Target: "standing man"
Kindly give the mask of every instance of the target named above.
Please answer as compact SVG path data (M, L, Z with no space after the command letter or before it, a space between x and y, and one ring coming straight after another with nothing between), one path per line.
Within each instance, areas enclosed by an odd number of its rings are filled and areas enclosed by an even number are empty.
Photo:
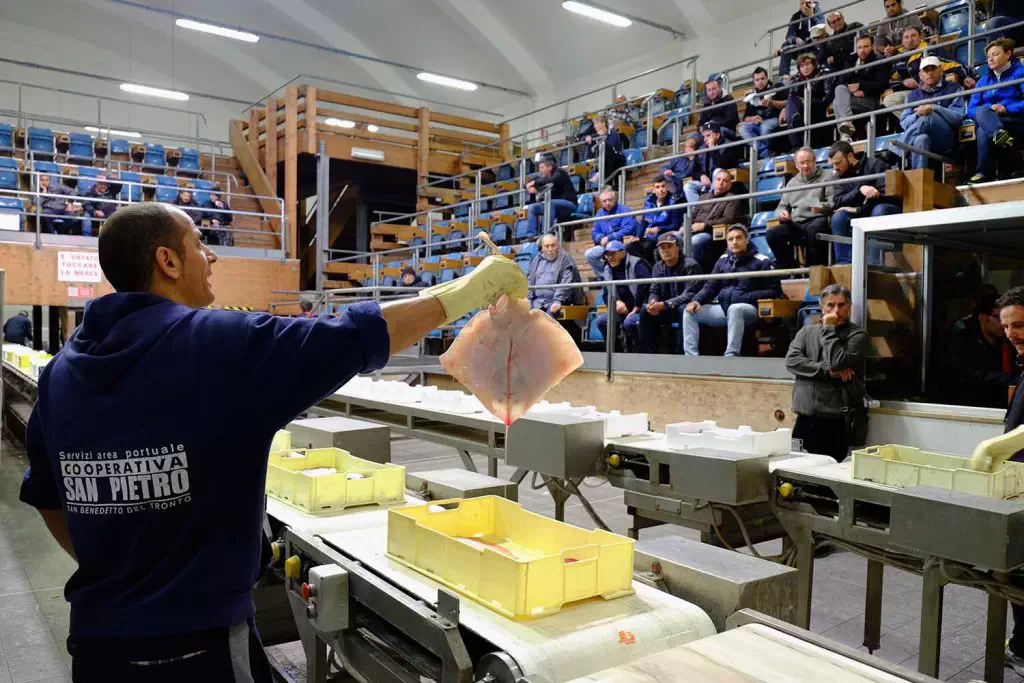
M528 207L528 234L532 236L551 230L554 223L566 219L574 213L577 207L577 194L569 176L565 171L557 167L554 157L546 154L538 164L539 176L526 183L527 192L535 195L534 203ZM547 187L551 187L551 208L550 223L541 230L539 225L544 215L544 203L540 195Z
M526 297L526 278L511 260L490 256L468 276L422 291L418 297L379 306L376 302L356 303L337 319L290 318L204 308L216 299L209 279L218 257L202 242L200 232L180 208L156 203L139 203L121 208L102 227L98 247L100 266L116 292L88 303L83 322L42 373L25 440L30 465L21 488L21 501L39 509L52 535L79 564L64 590L71 605L69 649L75 682L126 681L270 682L270 668L255 628L252 588L259 577L268 453L274 433L356 374L382 368L391 353L414 344L430 330L495 301L502 294ZM252 400L232 401L235 391Z
M640 313L639 328L640 353L656 353L658 331L664 326L681 322L681 312L703 287L703 282L698 279L682 282L658 282L652 283L648 300ZM682 243L677 233L669 232L661 235L658 239L657 248L661 259L654 267L652 277L657 278L696 275L702 274L701 268L696 261L682 254Z
M999 316L1003 331L1007 339L1014 348L1017 366L1024 364L1024 287L1016 287L1009 290L997 300L996 305L999 309ZM1024 606L1013 604L1012 609L1014 624L1012 634L1005 649L1005 664L1020 675L1024 675ZM1004 419L1004 434L1024 424L1024 373L1021 373L1014 388L1008 410ZM1024 461L1024 453L1017 453L1009 459L1018 462Z
M942 155L950 154L958 146L960 129L966 113L964 98L960 96L935 103L908 107L900 112L900 123L904 130L903 140L906 144ZM940 59L935 56L926 56L921 62L919 76L920 87L909 94L905 102L909 105L925 100L962 93L963 89L960 85L946 80L943 75ZM911 154L911 169L927 168L930 160L922 154Z
M827 196L834 211L831 221L831 234L847 237L852 236L852 219L858 217L874 217L902 213L902 206L897 200L885 197L886 182L884 177L865 181L860 180L863 176L885 174L890 168L883 160L864 155L863 159L857 157L851 145L844 141L839 141L830 148L829 157L836 179L850 180L845 184L829 186ZM852 257L852 245L835 243L835 263L849 264ZM869 263L876 265L881 261L880 250L869 248Z
M817 233L829 230L828 215L832 208L828 198L828 189L824 187L807 188L806 186L833 180L834 175L817 167L814 149L803 147L796 154L795 160L799 173L788 182L777 212L780 224L767 230L766 237L780 269L794 268L798 265L793 252L793 246L806 245L808 265L823 265L827 263L829 243L816 239Z
M785 106L785 98L775 99L774 86L769 79L767 71L762 67L757 67L753 73L753 79L754 89L743 98L747 104L743 121L739 126L737 131L740 137L746 140L768 135L777 131L780 125L779 113ZM771 156L773 139L757 141L759 157L764 158Z
M889 83L888 64L877 64L879 58L874 49L874 37L868 33L858 37L856 44L857 66L859 70L841 77L842 83L834 88L834 108L836 119L842 119L872 111L881 107L879 99ZM849 142L857 131L853 121L843 121L837 127L841 138Z
M5 342L27 346L31 344L33 337L31 320L27 311L21 311L7 320L3 327L3 338Z
M823 316L821 324L801 328L790 346L786 359L786 367L795 377L792 405L797 417L792 436L803 440L804 451L832 456L839 463L846 457L850 446L864 445L851 442L850 415L856 411L864 420L864 360L869 348L868 333L850 322L851 292L840 285L834 284L825 288L819 296Z

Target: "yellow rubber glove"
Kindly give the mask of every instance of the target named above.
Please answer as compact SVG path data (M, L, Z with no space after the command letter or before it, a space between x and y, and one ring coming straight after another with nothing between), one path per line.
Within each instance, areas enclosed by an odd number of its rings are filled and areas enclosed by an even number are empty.
M1009 432L983 441L976 446L970 459L970 469L982 472L995 472L1005 461L1024 448L1024 426L1020 426Z
M527 280L525 275L516 263L502 256L487 256L469 275L427 288L420 292L420 296L431 295L438 299L445 311L448 323L461 318L472 310L493 304L504 294L517 298L525 298L527 294Z

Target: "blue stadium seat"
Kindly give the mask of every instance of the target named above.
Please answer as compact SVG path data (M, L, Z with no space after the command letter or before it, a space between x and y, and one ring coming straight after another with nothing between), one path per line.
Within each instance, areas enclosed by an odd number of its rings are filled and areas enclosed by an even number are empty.
M414 247L425 245L426 243L425 239L420 237L414 237L410 245Z
M33 162L32 170L38 173L47 173L56 176L60 175L60 169L57 163L40 161ZM62 178L59 182L63 182ZM56 177L54 180L58 180Z
M772 176L776 175L775 166L776 163L781 162L792 161L794 157L792 154L787 154L770 157L762 163L759 173L760 176Z
M559 151L558 162L558 166L565 166L571 163L570 150L569 148Z
M643 128L636 131L635 136L634 147L640 149L647 147L647 129Z
M941 9L939 17L939 34L943 35L955 33L965 35L969 27L970 13L969 0L957 0L957 1Z
M764 212L759 212L752 217L751 224L751 231L766 230L768 221L775 218L775 211L766 211Z
M198 149L192 148L181 148L178 166L178 171L189 171L199 173L199 153Z
M816 163L820 165L829 165L829 155L828 157L829 147L823 147L815 150Z
M822 314L820 307L817 304L813 305L804 304L800 308L797 315L798 323L798 327L803 327L812 325L814 321L812 317L816 316L820 318Z
M78 183L77 190L79 194L83 194L91 190L95 184L95 178L105 173L104 169L94 168L95 167L81 166L78 171L79 178Z
M159 202L172 202L176 197L178 193L177 181L174 177L166 176L156 176L155 200Z
M109 145L110 154L115 154L128 155L130 152L130 144L128 140L124 139L111 139Z
M13 139L13 126L10 124L0 122L0 152L8 153L7 152L13 153L14 142Z
M146 143L145 148L145 153L143 163L143 168L156 168L162 171L166 164L166 160L165 151L163 145L159 144Z
M588 331L587 339L591 342L601 342L605 340L597 324L597 313L593 311L588 313L587 322L587 333Z
M398 286L397 281L394 277L384 277L381 282L381 287L394 287Z
M586 193L578 196L577 207L576 213L586 217L593 216L595 210L594 195L590 193Z
M519 254L526 254L530 256L530 257L535 256L538 252L538 247L536 242L528 242L521 245L519 249Z
M440 279L441 283L450 281L456 279L456 273L454 269L443 269L440 275Z
M422 281L429 286L436 284L436 277L435 273L428 271L424 271L420 273L420 275Z
M455 207L452 214L456 217L464 217L469 215L470 204L462 204Z
M69 158L79 160L77 159L87 160L91 163L94 158L93 140L91 136L85 133L78 133L72 132L69 136L69 147L68 154Z
M514 197L513 195L504 195L506 196L497 197L490 202L492 211L497 210L506 209L512 205Z
M0 189L5 189L14 190L18 189L18 165L16 160L12 157L0 157Z
M499 167L496 174L497 181L510 180L516 176L516 168L509 164L506 164Z
M624 154L627 166L630 166L638 164L644 161L644 149L629 149L624 151Z
M571 175L570 179L576 193L579 194L584 191L584 186L585 180L582 176L578 175Z
M751 243L755 245L759 252L768 256L774 260L774 255L767 241L766 235L762 233L751 234L750 239Z
M763 192L775 190L781 190L785 184L785 178L782 176L772 176L758 179L756 187L756 192ZM765 210L774 209L782 199L782 194L781 193L760 196L756 198L756 205L759 210Z
M448 235L447 240L457 240L466 238L466 233L459 231L453 231ZM462 251L465 247L465 243L458 243L450 245L450 248L456 251Z
M508 238L508 227L505 223L495 222L492 226L490 236L494 242L499 243L506 241Z
M506 256L512 256L512 246L510 245L499 246L499 252Z
M527 219L518 220L515 226L515 232L514 234L515 238L520 239L530 236L529 227L529 223Z
M431 235L430 244L435 244L446 241L447 237L444 235L435 233Z
M531 255L525 254L520 253L515 256L515 261L517 265L521 268L524 273L527 273L531 262L533 257Z
M210 192L216 183L208 180L197 179L193 181L195 187L194 196L196 203L203 207L208 207L211 201Z
M29 127L27 132L28 136L28 146L31 151L47 155L52 155L54 150L54 136L52 130L48 128Z
M22 216L24 212L24 202L20 199L13 197L8 197L0 196L0 213L7 214L13 214ZM19 219L19 228L20 226L20 221L24 219Z
M122 171L119 175L119 179L123 182L119 197L123 201L127 201L138 202L142 201L142 187L138 184L130 185L126 183L140 183L141 179L139 173Z

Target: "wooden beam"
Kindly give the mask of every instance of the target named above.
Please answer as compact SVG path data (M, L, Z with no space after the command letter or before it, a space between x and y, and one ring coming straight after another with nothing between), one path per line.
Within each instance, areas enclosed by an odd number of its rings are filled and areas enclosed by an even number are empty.
M342 137L358 138L382 143L406 146L411 148L417 146L417 137L403 137L377 133L373 133L355 128L351 129L345 129L323 124L319 124L318 129L321 135L328 135Z
M254 156L259 157L259 119L260 115L258 107L254 106L249 110L248 142Z
M437 113L435 112L433 116L434 120L440 123L458 127L487 132L495 134L499 134L499 126L495 124L459 116Z
M476 144L494 144L496 149L499 147L500 139L495 137L489 137L476 134L468 133L450 128L445 128L435 125L431 125L431 132L432 137Z
M244 137L240 120L232 120L229 125L229 139L236 158L240 166L245 173L255 193L262 197L258 200L263 211L274 216L279 213L279 206L271 197L277 196L274 190L259 165L258 157L254 153ZM280 233L280 221L272 218L269 223L274 236L275 249L282 247L279 237Z
M306 85L305 106L305 119L307 131L307 147L306 151L310 154L317 154L317 133L316 129L317 111L317 90L316 86ZM313 124L309 125L310 120Z
M430 165L430 145L431 111L425 107L421 107L418 112L419 137L417 151L417 186L421 186L427 183ZM429 201L424 197L417 197L417 211L426 210Z
M379 118L356 112L327 109L319 107L317 111L319 116L327 118L334 117L332 118L347 119L360 123L377 125L381 128L390 128L396 130L408 131L409 132L418 132L418 124ZM335 127L334 130L340 130Z
M417 110L413 108L335 92L323 90L317 94L320 101L374 111L412 118L417 118Z
M273 191L270 193L277 197L278 195L278 144L275 127L274 132L276 134L266 136L264 160L267 179ZM271 97L268 101L266 109L270 111L276 110L277 106L277 100Z
M502 161L507 161L512 158L512 154L510 140L510 127L508 123L500 124L499 133L501 142L500 147L500 154Z
M297 125L298 92L296 87L289 87L286 92L285 151L285 183L284 192L287 221L287 243L288 255L293 257L298 254L297 187L297 158L298 154Z

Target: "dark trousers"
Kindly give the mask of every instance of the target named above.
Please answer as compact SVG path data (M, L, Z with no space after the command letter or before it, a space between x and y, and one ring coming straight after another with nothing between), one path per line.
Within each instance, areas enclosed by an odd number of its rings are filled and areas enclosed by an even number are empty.
M639 352L644 353L656 353L657 349L658 334L661 328L676 323L681 323L681 314L679 310L667 307L657 316L649 314L645 307L641 311L639 321Z
M776 265L780 269L797 268L798 264L794 254L794 246L805 245L807 250L807 265L827 265L830 243L816 238L817 234L821 232L830 233L830 225L827 216L820 216L803 223L785 221L767 230L766 239L773 253Z
M804 450L810 453L827 455L840 462L847 456L849 445L846 428L845 419L840 416L835 417L827 416L810 416L798 415L793 431L793 437L802 440Z
M994 143L992 138L999 130L1004 129L1016 138L1016 145L1019 149L1024 143L1024 117L1013 115L1001 115L993 111L989 105L984 105L977 108L974 117L977 127L977 163L976 172L990 177L994 176L998 149Z
M804 121L804 108L803 99L790 97L785 108L787 125L791 130L823 121L827 118L827 106L811 105L811 121ZM794 151L804 146L804 130L789 134L790 143ZM812 144L815 137L816 129L812 134Z
M213 683L234 683L242 681L268 683L272 681L271 669L254 624L251 620L231 627L158 638L118 639L68 638L68 651L73 657L73 683L180 683L184 681L209 681Z

